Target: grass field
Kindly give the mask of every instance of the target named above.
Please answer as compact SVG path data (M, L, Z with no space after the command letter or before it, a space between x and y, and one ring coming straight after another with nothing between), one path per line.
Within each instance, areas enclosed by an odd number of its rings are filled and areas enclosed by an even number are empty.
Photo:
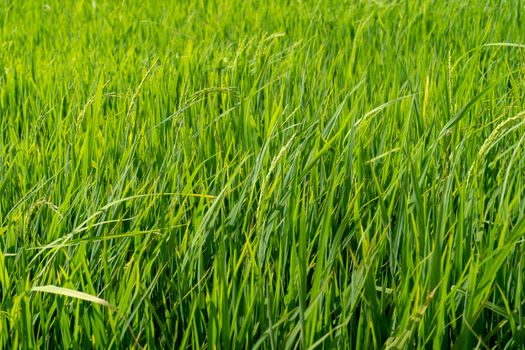
M419 1L246 1L242 0L136 1L44 1L0 0L0 348L169 348L220 349L521 348L525 342L525 5L522 0Z

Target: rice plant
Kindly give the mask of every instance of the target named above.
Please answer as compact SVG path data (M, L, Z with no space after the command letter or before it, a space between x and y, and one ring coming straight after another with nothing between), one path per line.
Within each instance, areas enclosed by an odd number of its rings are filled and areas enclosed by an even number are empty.
M254 0L123 1L95 0L1 0L0 15L0 348L147 349L303 349L522 348L525 343L525 247L525 26L523 1L343 0L264 1Z

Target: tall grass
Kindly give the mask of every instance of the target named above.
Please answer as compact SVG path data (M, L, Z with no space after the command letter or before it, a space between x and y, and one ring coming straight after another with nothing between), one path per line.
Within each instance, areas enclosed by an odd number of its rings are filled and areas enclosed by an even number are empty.
M524 240L525 232L525 44L522 1L243 1L239 0L203 1L13 1L0 1L0 339L0 348L206 348L210 349L419 348L518 348L525 344Z

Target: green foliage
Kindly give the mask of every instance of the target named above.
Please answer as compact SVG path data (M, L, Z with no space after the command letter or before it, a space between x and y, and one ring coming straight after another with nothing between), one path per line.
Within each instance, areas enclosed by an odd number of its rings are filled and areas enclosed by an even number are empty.
M419 348L518 348L525 344L524 240L525 234L525 59L523 1L407 1L264 1L250 0L130 1L0 1L0 348L206 348L210 349Z

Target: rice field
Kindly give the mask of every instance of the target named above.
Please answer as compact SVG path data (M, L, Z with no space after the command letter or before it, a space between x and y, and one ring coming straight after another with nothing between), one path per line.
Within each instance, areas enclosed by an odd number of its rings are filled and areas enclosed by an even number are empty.
M421 348L466 349L522 349L525 343L525 4L520 0L353 0L282 1L234 0L142 1L0 0L0 348L27 349L404 349Z

